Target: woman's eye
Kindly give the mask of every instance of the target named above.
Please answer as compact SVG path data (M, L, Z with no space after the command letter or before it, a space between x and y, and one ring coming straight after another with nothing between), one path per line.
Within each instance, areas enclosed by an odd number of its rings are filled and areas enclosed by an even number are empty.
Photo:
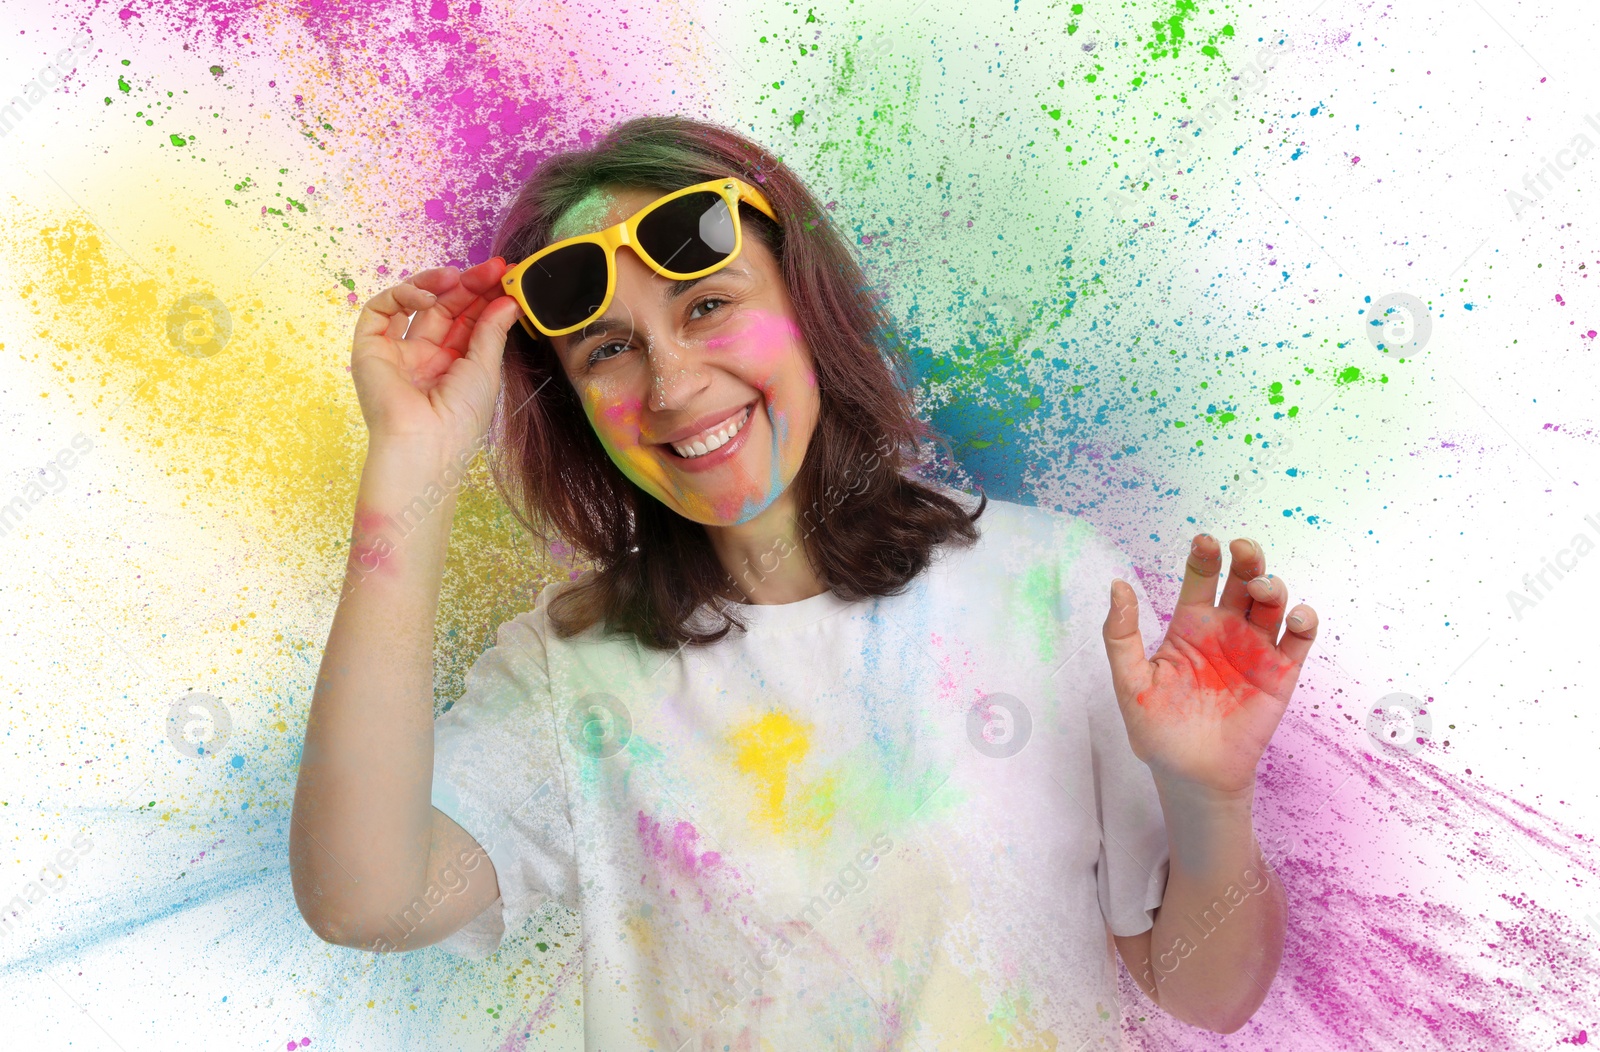
M627 344L621 341L612 341L593 348L587 357L588 363L592 365L610 358L620 353L627 348Z
M719 297L708 297L695 304L691 311L690 315L691 319L697 319L704 316L700 312L702 308L712 305L718 305L728 302ZM710 313L709 309L706 313Z

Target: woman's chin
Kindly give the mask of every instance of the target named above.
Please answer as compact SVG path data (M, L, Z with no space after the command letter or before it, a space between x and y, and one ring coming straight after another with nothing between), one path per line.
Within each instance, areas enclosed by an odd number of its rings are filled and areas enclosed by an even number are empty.
M777 494L752 492L747 480L741 480L744 485L683 490L666 504L679 515L706 526L724 528L742 525L757 517L770 506Z

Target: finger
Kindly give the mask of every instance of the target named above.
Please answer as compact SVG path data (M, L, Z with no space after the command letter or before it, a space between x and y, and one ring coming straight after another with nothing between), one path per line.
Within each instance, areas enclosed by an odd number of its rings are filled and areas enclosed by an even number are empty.
M504 258L496 256L470 268L462 274L462 284L476 295L491 298L488 294L491 290L503 290L502 279L507 266Z
M473 327L489 300L505 294L499 280L505 269L504 261L497 256L464 271L457 271L453 268L439 268L455 272L455 278L448 289L441 292L437 310L431 311L414 327L411 336L434 343L451 351L457 358L465 353Z
M466 354L477 325L485 310L498 299L509 298L500 280L506 268L504 260L499 257L494 257L462 273L462 287L475 294L475 298L464 306L440 344L455 354Z
M470 301L472 295L461 284L462 271L453 265L424 269L409 277L407 281L435 294L438 299L431 309L413 319L407 338L437 344L448 330L455 314L464 302Z
M402 283L383 290L364 304L357 318L354 335L358 345L364 342L363 338L386 334L396 317L404 320L409 313L425 309L435 303L436 297L434 293L407 283Z
M1288 598L1288 589L1283 580L1272 575L1263 575L1247 583L1246 589L1252 600L1248 615L1249 622L1261 630L1267 640L1276 641Z
M509 329L517 320L520 310L513 297L501 296L482 311L464 355L483 367L492 384L498 389L502 359Z
M407 282L441 295L453 288L459 283L461 270L453 266L448 265L421 270L405 279Z
M1139 625L1137 597L1130 584L1121 579L1115 579L1111 584L1109 613L1103 626L1103 637L1115 690L1119 699L1129 698L1136 694L1148 681L1148 664Z
M1246 588L1247 583L1265 572L1264 552L1254 539L1238 538L1230 542L1229 551L1231 558L1228 574L1222 590L1220 607L1234 610L1241 614L1246 613L1252 600Z
M391 318L384 333L385 338L392 341L398 341L404 338L406 331L410 326L414 313L402 311Z
M465 355L481 319L490 305L504 299L516 302L501 289L495 289L490 294L477 298L465 307L452 323L448 331L440 342L441 346L458 355Z
M1194 604L1215 605L1216 601L1218 580L1222 563L1220 542L1209 534L1201 533L1193 539L1177 603L1181 605Z
M1290 611L1286 619L1286 630L1279 646L1280 652L1297 666L1303 664L1314 642L1319 625L1319 619L1314 609L1307 604L1299 604Z

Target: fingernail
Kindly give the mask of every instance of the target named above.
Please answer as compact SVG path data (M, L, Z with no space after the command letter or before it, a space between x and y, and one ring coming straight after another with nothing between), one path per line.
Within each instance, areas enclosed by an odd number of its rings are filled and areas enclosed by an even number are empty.
M1306 627L1307 619L1301 613L1293 613L1287 617L1286 622L1289 627L1297 631L1302 630Z
M1247 582L1247 589L1253 598L1260 600L1265 600L1272 597L1272 587L1270 578L1266 576L1260 576Z

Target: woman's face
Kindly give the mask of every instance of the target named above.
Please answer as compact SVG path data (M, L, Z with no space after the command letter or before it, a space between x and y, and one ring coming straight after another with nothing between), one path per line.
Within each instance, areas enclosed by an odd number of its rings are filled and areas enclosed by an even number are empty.
M612 460L639 487L684 517L711 526L737 525L755 518L783 493L798 472L818 416L820 403L809 350L802 339L776 257L746 229L739 255L722 269L699 279L675 283L655 273L626 246L616 252L617 288L606 313L583 329L551 341L595 431ZM556 224L551 241L599 230L620 222L662 194L651 190L599 189L569 211Z

